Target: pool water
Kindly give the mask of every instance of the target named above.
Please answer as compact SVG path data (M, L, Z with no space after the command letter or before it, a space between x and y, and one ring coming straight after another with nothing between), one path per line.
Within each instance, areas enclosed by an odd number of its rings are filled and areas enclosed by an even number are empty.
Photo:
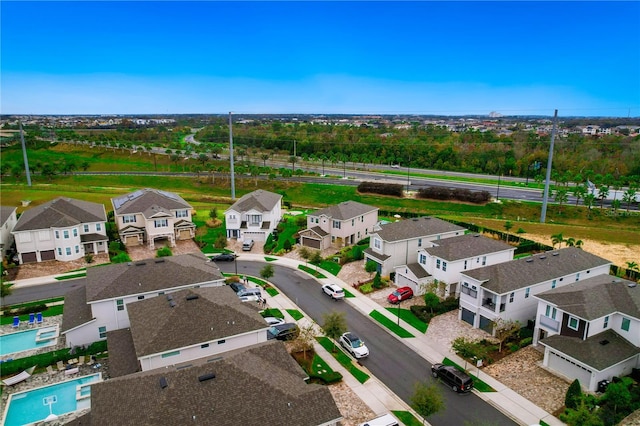
M44 327L23 331L2 335L0 335L0 356L11 354L28 350L55 345L57 341L58 331L57 326L53 327Z
M52 413L58 416L78 410L78 394L81 393L83 397L87 397L90 392L90 388L85 385L89 383L94 383L101 380L101 373L81 377L71 380L10 395L8 400L5 417L4 426L18 426L38 422L43 420ZM80 392L77 391L80 386Z

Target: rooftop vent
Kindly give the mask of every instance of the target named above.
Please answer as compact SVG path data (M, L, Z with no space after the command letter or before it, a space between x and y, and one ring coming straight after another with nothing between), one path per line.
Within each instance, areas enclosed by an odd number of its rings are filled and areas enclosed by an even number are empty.
M552 256L557 256L560 254L558 252L554 252L553 251Z
M191 295L187 295L186 298L187 301L191 300L195 300L199 298L199 296L194 294L189 294Z
M168 301L169 301L173 300L173 296L170 294L169 293L166 297Z
M175 301L171 300L169 303L169 306L172 308L176 306L177 305Z
M635 288L637 285L638 284L634 282L630 282L629 284L628 282L628 287L631 288Z
M143 262L136 262L135 265L138 266L143 266L147 263Z
M540 259L546 259L546 255L542 255L541 257L540 255Z
M202 382L210 380L216 378L215 373L208 373L198 377L199 382Z
M533 258L531 257L530 257L526 259L526 262L530 263L533 262Z
M603 341L602 339L599 343L599 344L604 346L605 345L609 344L610 342L608 340L604 339Z
M160 387L163 389L165 389L168 385L167 379L165 377L161 377L159 380Z
M474 234L473 236L477 238L477 237L481 236L478 234Z
M416 222L420 220L418 218L414 218L413 217L412 221Z
M155 260L156 265L158 263L164 263L165 261L165 259L159 259Z

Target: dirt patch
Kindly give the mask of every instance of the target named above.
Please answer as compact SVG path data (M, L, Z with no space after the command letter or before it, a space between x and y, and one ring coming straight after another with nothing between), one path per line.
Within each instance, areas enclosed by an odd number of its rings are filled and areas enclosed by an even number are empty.
M110 262L109 255L103 253L98 255L94 255L91 263L87 263L85 259L83 258L76 260L64 262L54 260L42 262L24 264L12 269L11 272L15 272L14 280L19 280L33 278L52 275L56 275L80 269Z

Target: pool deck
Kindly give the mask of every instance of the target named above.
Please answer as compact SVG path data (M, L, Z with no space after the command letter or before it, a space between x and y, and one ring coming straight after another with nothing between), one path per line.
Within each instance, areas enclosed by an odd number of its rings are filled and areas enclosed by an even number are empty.
M25 324L21 324L18 328L14 328L10 325L12 324L0 326L0 335L4 335L24 331L48 327L55 326L57 325L60 331L62 321L62 315L51 317L43 317L43 323L32 326ZM51 346L46 346L39 348L27 350L0 356L0 360L5 360L28 357L40 353L48 352L64 348L64 343L62 336L58 336L58 340L56 344Z

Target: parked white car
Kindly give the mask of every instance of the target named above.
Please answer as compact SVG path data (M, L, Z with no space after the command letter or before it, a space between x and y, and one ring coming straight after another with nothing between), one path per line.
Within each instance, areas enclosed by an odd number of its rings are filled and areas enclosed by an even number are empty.
M369 350L361 339L356 335L349 332L345 332L340 338L340 343L353 357L357 359L369 356Z
M334 300L344 299L345 295L344 290L340 287L334 284L327 284L322 286L322 291L329 296Z
M267 324L272 325L276 325L285 323L284 319L275 317L264 317L264 321L265 320Z

